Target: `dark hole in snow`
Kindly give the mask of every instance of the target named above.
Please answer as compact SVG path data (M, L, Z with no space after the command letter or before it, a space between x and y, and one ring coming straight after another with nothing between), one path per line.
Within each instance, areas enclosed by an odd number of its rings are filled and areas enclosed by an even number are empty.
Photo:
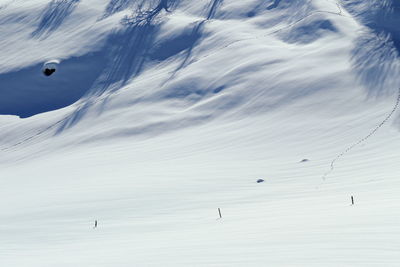
M263 183L265 181L263 179L259 179L258 178L257 183Z
M51 68L45 68L43 72L45 76L51 76L56 70L57 69Z

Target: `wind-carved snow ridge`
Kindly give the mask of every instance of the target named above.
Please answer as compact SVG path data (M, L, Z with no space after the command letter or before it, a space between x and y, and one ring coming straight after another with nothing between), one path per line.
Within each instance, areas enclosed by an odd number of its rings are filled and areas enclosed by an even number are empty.
M162 11L171 12L181 2L177 0L143 1L130 1L126 2L113 0L107 5L105 13L108 16L125 8L133 8L132 15L124 18L122 22L125 27L112 33L106 39L105 44L101 50L78 57L72 57L64 60L61 71L49 79L45 80L38 76L36 71L42 63L0 75L0 83L8 85L0 88L1 94L7 94L9 98L0 100L0 114L8 114L17 115L24 118L48 111L59 109L72 104L86 95L92 95L96 97L107 91L117 91L139 75L146 68L146 64L159 61L164 61L182 52L181 63L171 72L171 76L164 83L172 80L177 72L192 63L216 54L221 50L228 48L233 44L274 34L294 26L306 18L319 13L330 13L341 15L340 7L337 13L326 10L318 10L309 12L299 20L266 33L248 38L233 41L204 55L195 58L191 57L194 48L204 36L203 32L205 22L214 18L219 7L224 3L220 0L212 0L208 2L206 18L195 24L190 32L173 39L162 42L151 48L160 28L157 18ZM53 0L44 9L37 27L31 35L41 40L45 39L62 25L68 18L81 1L74 0L58 1ZM317 23L313 23L318 29L336 31L329 21L321 21ZM27 81L34 86L27 88ZM64 94L57 92L51 88L56 88ZM302 25L300 29L309 29ZM23 76L23 80L17 78ZM74 79L68 79L72 75ZM82 108L89 105L81 105Z
M366 141L376 133L382 126L386 124L389 119L391 118L398 108L400 103L400 88L399 88L397 97L396 102L392 110L382 122L366 136L357 142L350 146L335 158L331 162L329 171L324 174L322 178L325 180L329 174L333 172L335 168L335 164L338 160L357 146Z
M344 16L342 9L340 5L337 1L336 5L339 11L335 12L334 12L326 10L315 10L311 11L305 15L295 21L276 29L263 34L261 34L251 37L233 41L218 49L211 53L207 54L196 60L194 62L198 61L199 59L203 59L208 57L219 52L219 51L227 48L230 47L235 44L246 41L258 39L276 34L287 29L289 29L295 26L308 18L318 14L328 14L340 16L345 17L349 17L345 15ZM279 0L275 2L279 3L281 1Z
M206 22L214 18L219 7L223 4L223 0L213 0L209 1L204 19L194 25L189 37L190 42L181 49L168 54L163 43L150 52L149 48L157 31L157 26L154 20L162 10L170 12L172 7L178 6L179 0L162 0L157 2L153 1L146 5L147 10L143 11L143 4L138 5L130 16L125 17L122 22L125 26L121 31L111 35L105 46L107 50L103 51L108 59L103 59L104 55L97 53L80 58L68 60L63 63L63 71L67 68L70 61L73 68L77 70L75 61L79 60L82 66L82 62L88 61L88 65L92 65L90 78L85 74L85 82L80 82L79 87L82 93L88 88L94 88L89 92L97 97L109 89L112 84L115 92L142 71L146 60L163 60L183 50L183 56L180 63L166 82L172 79L177 72L185 67L191 57L193 48L202 35L203 28ZM272 35L293 27L307 18L320 13L324 13L343 16L339 3L338 12L333 12L326 10L315 10L307 13L301 18L289 24L260 35L234 41L205 55L193 59L192 63L211 56L237 43ZM56 124L61 126L60 131L73 125L79 121L91 105L105 100L99 97L83 103L75 111ZM52 1L46 10L44 17L49 17L61 22L69 13L64 11L71 9L78 1L66 1L63 5L57 1ZM119 1L111 1L107 9L108 15L134 5L134 0L126 5ZM28 117L41 111L27 112ZM44 25L42 31L46 32L54 28L48 29ZM20 144L33 139L29 137L24 141L17 142ZM45 130L33 136L39 137ZM9 78L15 84L17 79ZM81 77L79 73L73 77ZM71 102L78 99L78 95ZM95 84L91 85L96 78ZM37 69L36 65L32 70ZM172 92L168 96L173 96Z

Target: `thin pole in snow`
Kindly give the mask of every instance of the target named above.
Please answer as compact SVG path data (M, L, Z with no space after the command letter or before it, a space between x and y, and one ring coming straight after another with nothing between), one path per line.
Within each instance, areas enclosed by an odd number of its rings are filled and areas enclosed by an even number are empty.
M352 205L354 205L354 197L352 195L351 198Z
M218 210L220 218L222 218L221 211L219 207Z
M94 228L97 228L98 223L96 219L95 221L94 226Z

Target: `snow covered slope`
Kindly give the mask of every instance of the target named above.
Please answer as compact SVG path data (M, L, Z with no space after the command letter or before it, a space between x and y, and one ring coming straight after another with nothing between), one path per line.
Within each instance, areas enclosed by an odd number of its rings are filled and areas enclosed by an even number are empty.
M0 0L0 196L0 266L341 266L397 266L400 261L400 186L398 161L400 157L399 125L400 75L399 44L400 6L397 0L336 1L332 0L90 0ZM49 77L42 75L43 64L50 60L59 60L57 71ZM255 183L260 177L265 183ZM99 227L93 228L96 219Z

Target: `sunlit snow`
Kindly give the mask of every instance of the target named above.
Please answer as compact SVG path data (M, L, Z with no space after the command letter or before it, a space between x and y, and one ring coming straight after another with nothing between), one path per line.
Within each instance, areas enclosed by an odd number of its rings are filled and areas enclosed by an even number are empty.
M0 0L0 267L41 267L216 266L400 266L400 114L398 110L400 98L400 2L395 0L15 0Z

